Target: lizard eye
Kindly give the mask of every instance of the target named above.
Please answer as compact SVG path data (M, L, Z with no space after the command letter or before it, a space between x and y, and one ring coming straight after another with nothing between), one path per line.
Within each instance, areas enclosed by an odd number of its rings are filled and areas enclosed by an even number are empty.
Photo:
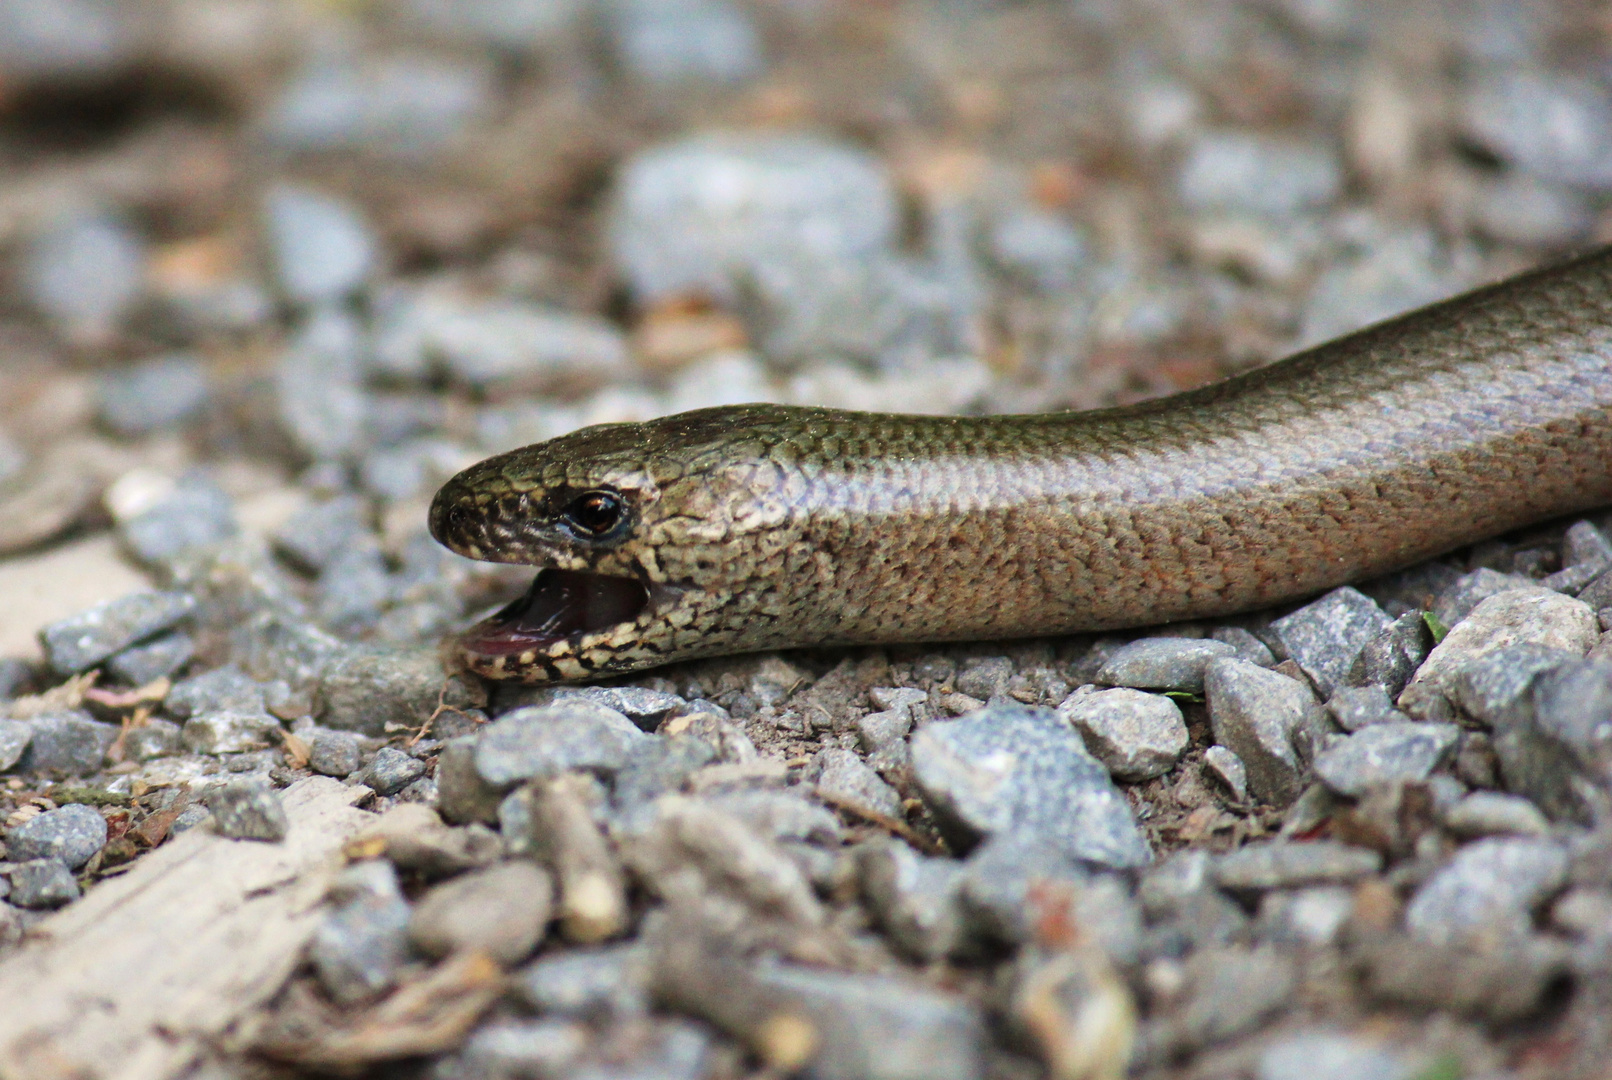
M600 489L586 492L574 499L562 513L561 518L580 537L588 539L605 538L618 529L628 516L624 499L614 491Z

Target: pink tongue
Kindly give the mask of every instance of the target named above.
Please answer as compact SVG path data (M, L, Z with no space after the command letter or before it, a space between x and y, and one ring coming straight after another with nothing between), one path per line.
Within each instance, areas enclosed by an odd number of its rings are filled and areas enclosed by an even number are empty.
M469 631L463 640L465 647L474 652L492 656L517 654L532 649L541 649L572 636L632 620L649 601L644 587L631 579L573 571L542 570L527 593Z

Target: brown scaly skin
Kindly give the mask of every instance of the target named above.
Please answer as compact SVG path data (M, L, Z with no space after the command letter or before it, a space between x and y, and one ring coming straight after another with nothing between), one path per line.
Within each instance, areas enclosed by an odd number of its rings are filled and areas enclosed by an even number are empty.
M536 681L587 679L692 658L782 647L1024 637L1134 626L1221 615L1281 603L1396 568L1527 523L1612 502L1612 248L1435 305L1209 387L1126 408L1077 413L978 418L900 416L759 405L706 409L646 423L598 426L482 461L445 484L431 509L432 534L455 551L473 558L630 576L650 587L653 601L634 621L557 643L543 652L497 658L466 652L466 665L485 676ZM573 539L556 526L555 513L578 491L614 487L632 508L625 537L602 545Z

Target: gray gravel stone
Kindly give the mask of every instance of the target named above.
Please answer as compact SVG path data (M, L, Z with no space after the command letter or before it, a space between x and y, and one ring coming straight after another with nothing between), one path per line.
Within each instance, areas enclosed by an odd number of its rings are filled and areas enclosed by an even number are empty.
M178 354L155 359L103 374L97 385L97 414L102 424L118 435L139 436L178 425L196 413L207 403L211 390L205 367L197 357L187 354Z
M1188 747L1189 735L1178 704L1166 697L1126 688L1097 691L1088 686L1076 690L1058 706L1058 712L1080 732L1086 746L1118 780L1137 782L1168 773Z
M1589 823L1606 796L1590 794L1597 785L1604 787L1612 759L1612 661L1601 659L1572 660L1537 675L1529 691L1504 711L1493 729L1492 743L1507 789L1530 797L1548 816Z
M107 660L106 668L116 678L126 684L137 687L146 686L160 678L173 675L191 660L195 653L195 641L189 634L177 631L161 635L143 644L124 649Z
M1093 877L1089 869L1039 837L1008 834L989 839L972 851L963 863L960 894L967 944L1016 946L1037 941L1044 928L1037 923L1044 897L1050 893L1069 898L1071 917L1107 955L1120 964L1134 963L1140 951L1141 911L1119 878L1108 876Z
M324 991L338 1004L349 1005L375 998L393 986L409 957L407 930L411 911L399 888L392 865L382 859L349 864L337 877L331 891L335 904L315 932L309 944L308 957Z
M341 778L356 772L360 765L360 749L357 737L350 732L317 729L308 740L309 750L309 767L314 771L323 775Z
M1407 228L1372 242L1359 258L1332 260L1317 278L1304 308L1298 339L1306 347L1446 297L1470 283L1451 269L1449 253L1430 230Z
M225 665L181 681L173 685L164 701L164 708L174 717L181 720L205 713L221 711L262 712L266 709L266 694L269 687L252 679L233 665Z
M883 976L844 973L778 965L756 969L761 986L800 1007L817 1027L820 1041L810 1066L810 1075L821 1080L977 1080L984 1075L985 1029L977 1008L961 997L939 993L910 981Z
M1302 788L1303 772L1293 743L1296 734L1321 720L1321 707L1308 687L1292 678L1239 659L1216 660L1206 671L1205 691L1214 739L1237 754L1246 769L1250 794L1263 801L1284 807L1296 799Z
M1039 837L1073 858L1113 867L1139 866L1150 859L1149 847L1134 823L1129 806L1113 785L1102 765L1086 751L1078 736L1050 710L1003 704L987 707L958 720L930 723L912 738L914 779L934 814L968 844L993 835L1015 834Z
M362 648L349 651L330 664L319 678L315 714L324 726L374 736L388 736L395 728L418 729L442 706L451 709L462 709L480 704L479 694L465 681L456 677L446 677L435 649L394 649Z
M214 820L214 828L220 835L231 838L278 842L284 839L289 829L289 822L279 792L260 780L234 780L209 790L204 798Z
M436 774L438 793L437 806L443 818L450 823L484 822L489 824L497 821L498 808L503 796L503 789L488 784L480 778L475 768L476 736L468 735L448 740L439 751Z
M1439 719L1451 706L1446 699L1461 668L1486 653L1515 644L1534 644L1584 655L1599 641L1600 632L1594 611L1581 600L1535 588L1502 592L1485 599L1435 647L1398 700L1399 707L1418 719Z
M16 767L18 771L37 771L52 775L86 775L98 772L105 762L105 755L118 734L117 726L96 722L85 713L75 710L43 714L30 720L31 739Z
M1383 859L1377 851L1330 841L1298 843L1276 841L1251 844L1215 858L1212 871L1215 880L1224 888L1236 890L1263 890L1292 888L1310 885L1348 883L1370 876L1381 870Z
M1280 139L1248 132L1229 131L1205 132L1190 144L1176 185L1183 204L1194 210L1222 210L1243 211L1280 217L1331 203L1341 192L1344 178L1341 163L1333 150L1324 144Z
M1459 836L1470 838L1501 835L1542 836L1550 832L1550 823L1543 813L1526 798L1495 792L1478 791L1465 796L1443 813L1444 826Z
M712 793L703 797L702 802L719 809L744 823L757 833L777 842L796 841L836 847L841 843L844 832L836 815L822 805L789 790L739 790Z
M273 144L292 151L363 149L410 158L437 152L487 109L493 82L482 66L422 55L399 55L362 64L353 63L338 51L336 56L316 60L290 78L268 108L263 125Z
M144 724L128 729L124 736L124 750L126 759L141 762L178 754L182 748L182 728L177 724L158 718L150 718Z
M383 308L375 347L378 370L400 378L425 379L440 371L473 388L510 393L576 385L601 386L630 375L626 341L619 328L601 318L558 310L524 301L474 297L447 289L400 296Z
M1212 640L1232 645L1238 657L1263 667L1275 666L1276 659L1268 646L1249 630L1236 626L1222 626L1215 629L1211 634Z
M131 553L144 564L164 567L185 554L222 542L235 535L237 527L232 499L212 482L201 476L186 476L165 498L118 525L120 536Z
M1522 938L1531 931L1533 911L1565 882L1569 863L1567 852L1557 844L1534 838L1491 838L1476 841L1462 848L1418 890L1406 908L1405 919L1409 931L1432 944L1451 944L1476 935L1498 935L1509 938Z
M315 309L287 341L274 367L275 401L281 428L303 455L314 460L337 460L357 455L365 448L369 399L364 383L365 352L368 344L362 324L344 308L325 306Z
M1229 748L1218 744L1205 749L1203 760L1205 768L1226 787L1234 799L1239 802L1246 801L1249 794L1246 768L1239 757Z
M1398 696L1433 647L1431 632L1421 610L1412 610L1399 615L1390 625L1368 638L1349 669L1345 682L1356 687L1378 685L1386 687L1391 696Z
M1529 68L1495 65L1484 70L1469 90L1460 117L1467 135L1505 161L1541 179L1599 190L1612 189L1612 92L1600 81Z
M1223 946L1195 951L1183 965L1185 989L1166 1013L1153 1019L1143 1031L1143 1046L1149 1058L1182 1054L1214 1042L1228 1039L1256 1027L1262 1020L1288 1003L1298 981L1292 960L1270 947Z
M893 186L877 160L856 150L811 137L764 135L700 136L646 151L627 161L621 172L608 230L611 253L640 302L685 293L704 294L720 300L736 298L740 283L767 263L808 258L829 262L866 260L891 248L901 219Z
M189 593L173 591L134 593L50 624L38 633L50 665L59 674L66 675L86 670L128 646L171 628L194 613L197 603Z
M585 769L608 775L623 767L636 743L650 738L622 714L586 699L562 699L550 705L516 709L484 728L477 739L474 761L477 772L487 784L502 788L525 780L550 778L572 769Z
M607 7L612 44L618 61L630 76L654 84L705 83L736 84L759 76L765 64L760 36L747 10L726 0L618 0Z
M85 344L102 344L116 329L142 292L146 253L144 240L117 217L104 213L93 211L61 218L35 238L25 253L21 284L30 302L72 338Z
M1319 886L1288 891L1269 891L1261 897L1254 931L1260 940L1280 945L1295 945L1311 948L1323 948L1336 944L1354 910L1353 890L1342 886Z
M280 729L280 721L266 712L217 711L194 716L184 723L181 736L184 747L194 753L207 754L237 753L264 748L273 744Z
M1120 647L1111 654L1097 672L1096 681L1109 685L1143 689L1171 690L1201 694L1205 667L1216 658L1238 655L1235 646L1213 640L1159 637L1140 639Z
M1562 566L1567 567L1582 565L1612 565L1612 540L1595 524L1586 520L1580 520L1571 525L1564 534L1562 548Z
M1395 709L1387 689L1380 684L1356 687L1345 687L1336 691L1327 702L1327 709L1340 728L1347 732L1353 732L1375 724L1409 721L1409 717Z
M1478 190L1474 208L1475 224L1485 235L1504 242L1532 246L1567 245L1584 236L1593 225L1594 217L1585 199L1578 193L1531 176L1514 174L1499 177Z
M920 855L903 842L892 839L863 844L857 851L857 864L862 893L874 917L895 945L917 961L929 963L947 956L962 944L964 929L959 894L964 869L954 860Z
M898 821L903 820L901 797L858 754L851 750L832 748L820 752L817 757L819 772L814 791L831 805L848 807L858 812Z
M1273 622L1271 632L1289 657L1299 664L1323 695L1329 695L1344 682L1353 664L1369 640L1389 629L1393 622L1368 596L1346 585Z
M1311 1028L1281 1037L1267 1046L1260 1054L1257 1069L1257 1080L1409 1080L1424 1073L1425 1065L1372 1039L1339 1031Z
M80 804L70 804L38 815L6 833L7 857L16 861L54 858L74 870L81 867L105 845L108 833L106 821L100 813L92 807Z
M1010 277L1043 292L1054 293L1073 288L1091 260L1090 246L1082 232L1059 214L1026 205L1015 205L998 212L986 238L991 261Z
M323 571L340 553L375 541L367 520L368 506L361 497L350 494L339 494L333 498L307 507L294 515L274 533L275 547L300 568L313 573Z
M0 702L15 697L20 690L27 685L33 674L33 668L28 662L12 657L0 658Z
M25 721L0 720L0 773L8 770L18 763L27 749L32 737L32 725Z
M1374 787L1396 782L1424 780L1454 753L1461 729L1451 724L1395 723L1369 726L1336 742L1318 755L1314 762L1315 773L1331 790L1342 795L1359 797Z
M513 860L470 872L433 887L419 900L409 925L410 940L426 955L440 957L470 949L479 949L507 968L527 958L542 940L553 906L553 882L548 873L527 860Z
M588 1029L578 1022L553 1019L530 1021L495 1019L478 1027L466 1041L458 1056L468 1069L469 1076L516 1077L587 1076L587 1071L569 1068L587 1051L592 1040ZM637 1060L633 1064L643 1064L646 1057L659 1066L654 1050L645 1056L642 1045L635 1047ZM677 1076L675 1067L665 1075ZM619 1076L621 1071L612 1067L611 1072Z
M28 909L47 909L60 907L79 898L80 889L69 868L58 859L50 858L19 863L10 870L11 890L8 899L11 904Z
M706 740L686 733L680 736L641 740L632 746L614 778L614 798L617 805L624 809L644 804L663 794L680 790L687 779L698 770L718 759L718 750Z
M264 198L264 226L280 290L293 303L304 305L339 302L358 290L372 271L376 258L375 241L359 210L346 201L306 187L281 184L272 188Z
M861 747L871 755L882 753L888 754L905 745L905 740L913 725L912 710L906 706L865 714L854 722Z
M361 774L361 781L381 796L394 795L424 775L427 770L426 764L400 750L390 747L381 747Z
M1535 680L1540 674L1557 669L1578 659L1575 652L1532 644L1520 644L1501 648L1475 657L1456 671L1450 681L1450 697L1471 717L1492 727L1503 726L1524 718L1532 707L1530 691Z
M1439 592L1431 609L1435 618L1447 628L1451 628L1466 618L1483 601L1494 595L1519 589L1535 589L1540 586L1524 576L1503 573L1487 567L1482 567L1457 579Z
M686 707L687 702L676 694L644 687L623 686L619 687L592 687L562 688L555 691L554 698L579 697L593 701L628 717L642 730L653 731L667 716Z
M512 982L512 993L527 1006L541 1013L585 1017L599 1014L636 1015L648 1009L649 976L647 951L639 942L589 949L574 949L543 956L516 974Z

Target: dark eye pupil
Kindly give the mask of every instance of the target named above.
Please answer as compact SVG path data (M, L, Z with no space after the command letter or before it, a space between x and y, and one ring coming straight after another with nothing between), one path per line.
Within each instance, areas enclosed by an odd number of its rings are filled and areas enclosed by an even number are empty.
M584 494L573 502L567 514L577 526L587 533L598 535L609 532L620 522L623 510L620 498L609 492L596 491Z

